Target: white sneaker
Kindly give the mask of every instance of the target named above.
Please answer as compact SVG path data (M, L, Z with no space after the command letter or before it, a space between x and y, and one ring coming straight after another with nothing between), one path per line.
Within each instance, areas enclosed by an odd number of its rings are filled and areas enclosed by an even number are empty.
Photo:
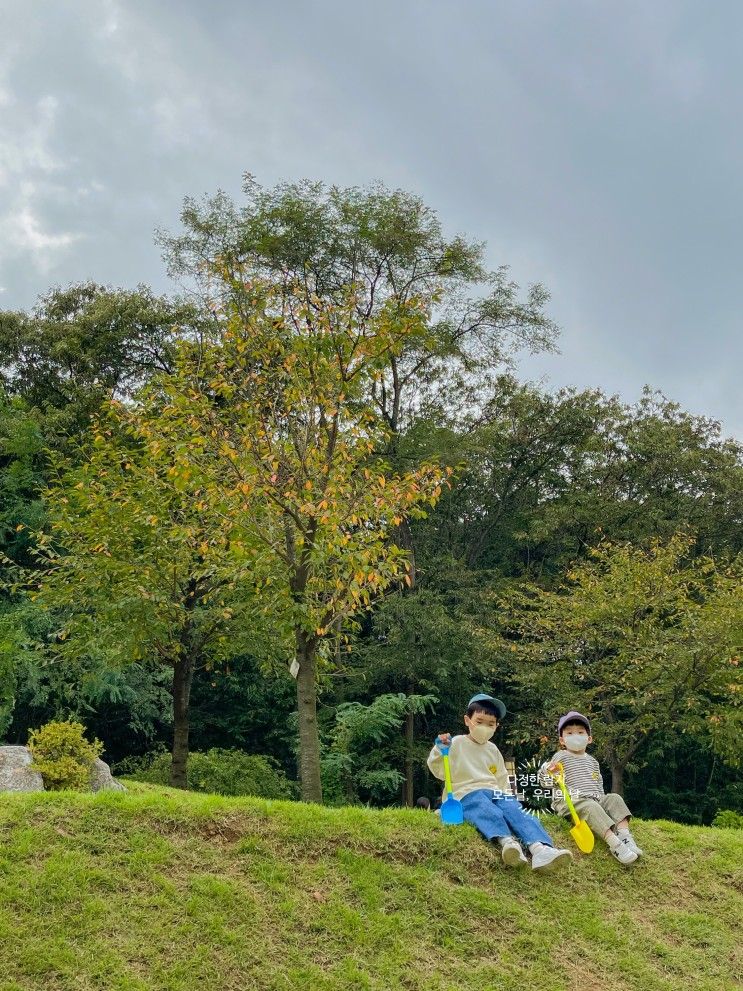
M512 840L502 844L501 858L504 864L509 867L516 867L526 865L528 861L524 854L520 845Z
M615 848L611 850L611 854L623 865L628 866L637 861L638 857L637 853L626 840L622 840Z
M634 837L630 832L623 834L617 834L623 843L627 845L637 854L638 858L644 856L643 850L638 846Z
M551 847L544 845L532 855L532 869L535 871L550 872L564 866L572 860L572 855L569 850Z

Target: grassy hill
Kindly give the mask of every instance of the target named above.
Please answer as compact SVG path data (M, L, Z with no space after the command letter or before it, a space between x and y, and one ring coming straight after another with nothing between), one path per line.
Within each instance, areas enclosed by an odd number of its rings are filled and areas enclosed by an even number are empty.
M495 852L468 827L444 829L431 814L409 811L334 810L286 803L220 798L133 784L129 795L0 795L0 991L187 991L388 989L589 991L618 989L720 991L741 987L743 895L743 836L740 831L682 826L666 822L638 823L636 832L649 857L632 871L622 870L601 848L559 876L504 871ZM561 822L548 824L554 836L564 832Z

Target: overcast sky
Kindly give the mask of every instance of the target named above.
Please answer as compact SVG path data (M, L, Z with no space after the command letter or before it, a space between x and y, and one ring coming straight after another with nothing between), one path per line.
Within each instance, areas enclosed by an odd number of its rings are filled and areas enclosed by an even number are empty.
M561 355L522 361L521 374L557 385L599 386L633 402L647 382L693 411L721 419L725 432L743 438L741 283L743 252L742 4L735 2L532 0L201 0L53 0L0 0L0 308L26 308L50 285L90 279L127 287L143 281L162 291L171 289L152 237L154 227L177 228L181 199L222 188L238 196L241 174L249 170L264 185L305 176L347 186L377 180L418 193L438 211L446 229L487 241L490 264L510 264L517 282L543 281L553 294L549 312L561 327Z

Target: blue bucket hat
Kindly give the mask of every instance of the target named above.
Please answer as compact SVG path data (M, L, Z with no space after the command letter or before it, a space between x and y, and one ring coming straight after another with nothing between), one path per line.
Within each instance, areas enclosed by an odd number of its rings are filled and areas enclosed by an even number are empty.
M590 722L587 717L576 711L572 710L559 719L558 726L558 737L562 734L562 730L565 725L574 722L583 724L587 730L590 737L591 734L591 729Z
M467 710L473 703L487 703L493 706L496 710L498 718L502 720L506 714L506 707L502 701L489 695L484 693L480 693L473 696L469 701L467 705Z

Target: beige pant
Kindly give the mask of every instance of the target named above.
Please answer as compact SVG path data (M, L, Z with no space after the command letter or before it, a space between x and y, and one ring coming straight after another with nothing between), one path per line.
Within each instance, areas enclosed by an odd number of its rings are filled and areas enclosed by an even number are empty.
M593 832L600 837L603 838L608 830L617 823L630 816L630 812L622 797L611 792L600 799L588 798L579 798L573 803L580 818L585 820Z

